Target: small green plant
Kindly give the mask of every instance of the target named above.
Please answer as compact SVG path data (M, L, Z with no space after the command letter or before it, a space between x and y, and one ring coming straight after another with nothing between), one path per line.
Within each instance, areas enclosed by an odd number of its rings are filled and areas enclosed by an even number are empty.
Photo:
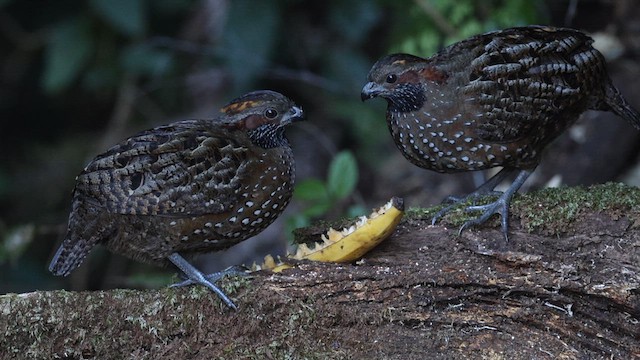
M313 219L317 219L326 215L339 204L353 194L358 180L358 170L357 163L353 154L349 150L339 152L330 163L326 180L314 178L305 179L296 186L294 193L294 199L306 205L302 211L290 217L287 224L288 229L287 233L291 235L291 230L309 225ZM354 205L349 207L344 215L351 216L360 215L364 213L364 208L360 205Z

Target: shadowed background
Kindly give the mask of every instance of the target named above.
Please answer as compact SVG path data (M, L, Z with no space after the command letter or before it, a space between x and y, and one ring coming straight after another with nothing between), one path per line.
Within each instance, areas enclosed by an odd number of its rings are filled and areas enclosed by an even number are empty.
M609 62L609 72L615 84L635 108L640 110L640 11L633 1L525 1L421 0L402 2L388 0L326 1L122 0L58 1L0 0L0 293L60 288L91 289L122 287L157 287L170 281L171 272L142 265L98 248L70 278L55 278L46 271L49 259L64 236L75 176L96 155L135 132L184 118L211 118L225 102L255 88L280 91L304 107L308 120L287 130L296 156L298 187L291 205L278 221L260 235L225 252L198 258L196 265L207 272L260 259L267 253L284 254L293 229L316 221L363 214L394 196L404 196L409 207L438 204L446 195L470 192L487 174L471 172L444 176L410 165L395 148L385 124L383 100L362 104L359 97L369 69L378 58L391 52L406 52L427 57L444 46L478 33L517 25L542 24L573 27L590 33ZM640 136L632 127L611 113L587 112L579 123L549 147L540 167L522 189L621 181L638 186L640 182Z

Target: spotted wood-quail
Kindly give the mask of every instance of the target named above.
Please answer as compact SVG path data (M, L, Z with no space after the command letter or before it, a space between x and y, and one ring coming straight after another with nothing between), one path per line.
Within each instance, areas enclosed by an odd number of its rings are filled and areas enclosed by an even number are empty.
M165 266L174 263L193 282L205 285L215 292L231 307L236 307L212 282L221 274L205 276L179 254L186 255L223 250L258 233L276 219L290 201L294 182L294 158L284 131L287 125L302 118L303 111L286 97L274 91L254 91L231 101L215 119L180 121L138 133L99 155L89 163L77 178L66 237L51 262L49 270L56 275L66 275L79 266L85 257L96 244L103 244L111 251L142 262Z
M464 224L460 231L472 225L482 224L494 214L500 214L503 235L508 239L508 208L512 197L538 165L544 147L575 122L587 109L612 111L640 130L640 114L631 108L613 85L607 73L603 56L593 47L591 38L577 30L537 26L528 26L508 29L475 36L447 47L430 58L422 58L406 54L394 54L382 58L371 69L361 95L363 100L378 97L385 98L388 104L386 116L390 131L397 146L408 160L419 167L445 173L480 170L500 166L504 168L473 192L457 201L464 201L488 194L500 194L498 200L490 204L467 207L466 211L483 211L481 216ZM517 171L517 178L503 194L492 191L501 181ZM433 223L451 209L452 204L435 215Z

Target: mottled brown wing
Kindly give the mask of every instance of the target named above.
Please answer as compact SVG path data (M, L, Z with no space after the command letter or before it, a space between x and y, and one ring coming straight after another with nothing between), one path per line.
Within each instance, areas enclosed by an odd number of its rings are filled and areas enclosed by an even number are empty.
M529 135L532 129L555 125L541 122L552 122L560 116L576 116L584 110L593 81L581 74L591 74L600 72L585 71L585 67L602 67L601 55L591 47L592 40L582 33L566 29L550 29L542 27L526 27L513 29L497 33L491 33L476 37L457 45L463 51L466 44L477 51L467 68L469 83L460 90L465 94L473 94L475 106L480 107L477 132L479 137L489 141L504 142L515 141Z
M247 143L242 143L243 136L231 136L229 130L217 127L204 119L179 122L142 132L113 147L93 160L77 178L76 195L82 195L83 199L114 213L137 215L156 215L181 217L225 212L238 201L240 182L246 175L246 163Z

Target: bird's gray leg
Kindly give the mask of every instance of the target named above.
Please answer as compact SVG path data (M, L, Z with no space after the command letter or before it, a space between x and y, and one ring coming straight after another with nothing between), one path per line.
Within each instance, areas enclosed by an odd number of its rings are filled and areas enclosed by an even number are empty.
M501 217L501 228L506 241L508 241L508 220L510 202L513 196L524 183L534 170L521 170L520 172L514 181L504 193L494 202L486 205L470 206L465 209L467 211L484 211L480 217L466 222L462 225L458 233L461 234L463 230L471 226L479 225L485 222L494 214L499 214Z
M214 283L222 278L226 276L249 276L248 268L241 266L232 266L221 271L205 275L204 274L205 279L206 279L212 283ZM170 285L170 287L179 287L191 285L197 283L197 282L189 278L177 283Z
M450 204L442 209L437 213L436 213L432 219L432 225L435 225L438 219L439 219L454 208L459 203L467 201L469 199L475 199L482 196L489 195L502 195L502 192L495 192L492 190L506 178L513 173L515 169L505 167L489 179L483 184L471 193L463 197L459 198L451 196L446 198L444 202L449 202Z
M199 271L189 263L189 262L176 252L171 254L168 259L182 271L192 283L200 284L208 288L217 294L223 302L224 302L232 309L236 310L237 306L216 286ZM214 281L220 279L223 275L216 277L212 277Z

